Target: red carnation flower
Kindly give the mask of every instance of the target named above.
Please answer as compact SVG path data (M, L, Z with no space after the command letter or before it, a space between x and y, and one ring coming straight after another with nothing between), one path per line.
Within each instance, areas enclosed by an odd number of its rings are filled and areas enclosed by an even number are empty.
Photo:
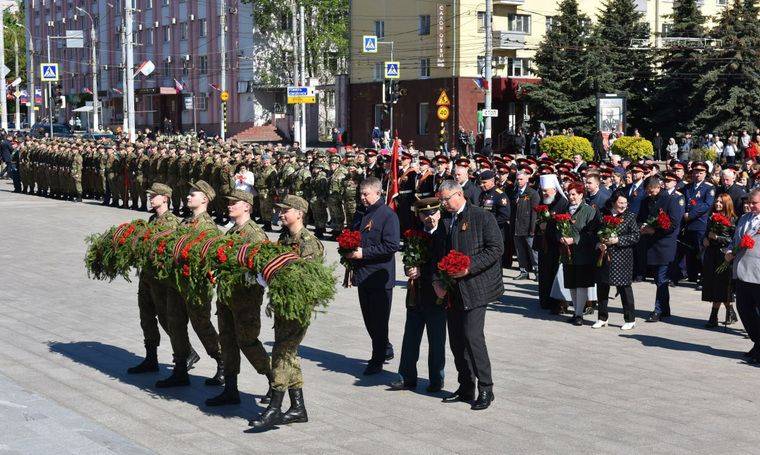
M744 235L743 235L740 241L739 246L740 249L750 249L754 248L755 243L754 239L750 236L746 234Z
M562 213L558 214L555 214L553 217L554 221L558 223L563 222L567 222L571 220L571 215L568 213Z
M358 249L361 245L361 233L355 230L343 229L336 239L338 243L339 250L344 250L348 252Z
M165 241L161 241L158 246L157 249L157 253L161 255L163 255L165 251L166 247L166 243Z
M538 213L547 212L549 211L549 207L546 205L538 205L532 209Z
M667 213L666 213L662 210L661 209L657 218L657 222L660 228L664 230L669 230L671 227L671 222L670 218Z
M697 201L695 199L691 199L690 201L690 205L693 206L697 205Z

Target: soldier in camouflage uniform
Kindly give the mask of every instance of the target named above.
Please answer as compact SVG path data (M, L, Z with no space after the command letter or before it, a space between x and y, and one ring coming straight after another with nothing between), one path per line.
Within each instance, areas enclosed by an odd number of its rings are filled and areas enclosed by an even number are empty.
M167 320L170 330L170 337L174 354L174 370L168 378L157 382L155 387L164 388L190 385L187 370L187 361L192 354L187 329L188 318L201 341L208 355L217 361L217 370L215 375L205 381L206 385L220 385L224 383L223 367L219 337L210 319L211 309L211 298L192 302L186 300L173 285L167 295ZM182 226L187 226L199 231L219 232L218 228L207 212L208 205L215 198L215 193L208 183L201 180L192 184L188 198L188 207L193 211L193 215L182 222Z
M70 164L71 162L70 174L73 185L73 192L72 197L78 202L82 202L82 198L83 190L82 185L83 175L82 177L83 169L83 158L81 150L75 150L71 152Z
M314 233L318 238L322 238L324 234L328 219L327 205L324 197L329 193L329 180L327 172L327 167L321 161L316 161L313 167L310 189L310 194L309 205L315 229Z
M145 187L146 182L149 178L150 167L150 163L142 146L138 146L134 159L134 166L133 183L131 190L132 209L136 209L142 211L146 210L147 202Z
M158 371L157 349L160 343L159 323L166 333L170 333L167 321L167 283L158 279L155 271L149 266L140 271L138 289L138 303L140 318L140 324L142 329L146 351L146 357L141 363L126 370L130 374L137 374ZM177 228L180 224L181 220L169 211L169 203L172 193L171 187L155 182L147 192L150 198L150 207L153 212L148 222L154 235Z
M344 212L346 216L346 222L348 225L352 223L357 210L358 198L358 188L362 178L357 164L353 161L349 161L347 164L347 173L343 183L343 197L342 199Z
M205 401L208 406L217 406L240 403L237 381L237 377L240 371L240 350L245 356L258 373L266 376L271 384L272 378L272 371L269 357L259 338L261 323L261 307L264 295L264 289L258 285L251 287L241 285L233 289L229 299L217 300L217 312L224 366L225 387L222 393ZM227 235L237 234L252 243L267 241L266 233L249 217L253 201L252 194L241 190L234 190L227 196L229 217L236 223L228 230Z
M331 173L329 181L327 203L330 214L330 227L334 234L338 233L345 225L346 221L343 204L343 186L347 173L346 169L340 165L340 156L332 155L329 160Z
M275 314L274 330L275 340L272 352L272 364L271 399L268 407L261 415L259 419L248 421L255 430L265 431L279 424L285 424L307 422L308 418L303 397L303 378L298 357L298 348L305 335L308 325L304 326L298 321L289 320ZM279 205L281 222L284 228L278 240L279 244L290 245L304 259L323 261L324 248L320 241L305 228L303 221L308 209L308 203L301 197L290 195ZM281 409L285 391L289 391L290 407L284 414Z
M272 200L274 195L270 193L270 189L274 189L277 174L275 169L271 164L271 156L266 152L262 157L262 162L255 175L254 182L254 186L257 191L262 223L265 231L270 231L272 226L272 214L273 216Z

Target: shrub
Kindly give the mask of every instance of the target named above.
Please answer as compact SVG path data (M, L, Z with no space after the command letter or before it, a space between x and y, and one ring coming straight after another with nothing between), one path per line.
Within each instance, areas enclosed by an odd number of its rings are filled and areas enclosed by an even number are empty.
M574 155L579 154L586 161L591 161L594 157L594 152L591 143L585 138L578 136L573 136L559 135L557 136L550 136L541 140L540 144L540 150L545 153L550 157L554 159L571 159Z
M652 143L648 140L641 137L627 136L623 136L614 141L611 147L612 153L628 158L635 162L644 157L653 157L654 151Z
M691 150L691 161L710 161L715 163L717 158L717 153L715 149L711 148L701 148Z

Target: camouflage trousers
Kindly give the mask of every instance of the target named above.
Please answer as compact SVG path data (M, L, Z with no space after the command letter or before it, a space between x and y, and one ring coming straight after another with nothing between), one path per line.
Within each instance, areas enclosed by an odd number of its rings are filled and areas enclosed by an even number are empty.
M174 286L169 286L167 290L166 304L167 322L175 361L185 361L190 354L191 348L187 328L188 319L209 356L216 359L220 358L220 352L219 337L210 319L211 309L211 298L196 302L186 302L186 300Z
M345 222L346 222L342 199L340 195L330 194L328 197L327 202L330 214L330 227L333 229L341 229L345 226Z
M259 204L260 214L263 223L268 224L270 223L273 215L273 201L269 194L268 190L259 190L258 200Z
M167 286L163 284L151 273L145 271L140 273L138 288L138 304L140 320L140 324L143 332L144 340L146 346L158 346L160 343L160 333L157 327L160 325L166 333L169 333L167 321L166 307L167 299Z
M147 188L144 186L145 180L142 176L137 176L133 181L133 185L130 189L132 204L133 208L137 207L139 201L140 207L146 207L147 203L147 196L146 192Z
M320 197L316 197L311 199L309 206L315 228L324 230L326 227L328 219L328 214L326 205L324 201Z
M217 313L225 375L235 375L240 373L240 350L245 356L258 373L270 377L272 371L269 357L259 338L261 326L261 308L264 293L262 288L257 286L252 289L244 287L234 289L229 302L217 300Z
M279 316L275 316L274 326L275 340L272 352L272 371L273 375L272 388L277 391L284 391L291 389L303 388L303 378L298 355L298 347L302 341L306 333L308 326L303 326L296 321L284 319Z

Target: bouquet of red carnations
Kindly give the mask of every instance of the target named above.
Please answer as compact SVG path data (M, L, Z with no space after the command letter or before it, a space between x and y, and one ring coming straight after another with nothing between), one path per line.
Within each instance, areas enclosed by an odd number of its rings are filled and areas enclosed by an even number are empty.
M405 248L403 252L402 259L404 265L406 269L413 268L419 268L430 259L432 236L426 232L413 229L408 229L402 234L405 241ZM407 291L406 303L408 307L415 306L420 292L420 286L419 279L414 279L410 278L407 283L408 293Z
M603 242L618 236L618 231L620 226L623 222L623 218L612 215L605 215L602 219L602 227L597 234L601 242ZM596 266L600 268L606 256L607 256L606 251L602 251L597 260Z
M740 240L739 244L732 248L732 255L735 257L740 250L751 249L755 247L755 241L751 235L744 234ZM727 270L731 263L731 261L725 261L716 268L716 273L721 274Z
M555 222L562 238L568 238L572 236L571 222L572 216L568 213L560 213L553 216ZM561 255L562 261L568 264L572 264L572 251L571 246L561 243L563 246Z
M645 223L646 225L655 229L659 228L666 231L670 229L672 225L671 219L667 213L662 209L660 209L658 215L649 219Z
M708 228L710 233L711 232L718 236L726 236L729 232L732 225L730 219L724 215L720 213L715 213L711 216Z
M546 205L541 204L533 208L533 210L537 213L537 217L539 222L544 222L548 221L551 217L549 207Z
M456 279L452 276L465 271L470 267L471 261L470 257L456 250L451 250L448 254L441 259L437 264L440 280L442 281L447 292L448 304L451 305L451 292L454 288L456 284ZM443 298L438 298L436 303L441 304L443 303Z
M351 286L351 279L353 272L353 267L351 261L344 256L357 250L361 245L361 235L360 231L345 229L343 229L336 239L338 246L338 252L341 257L340 263L345 267L345 271L343 283L343 287L347 288Z

